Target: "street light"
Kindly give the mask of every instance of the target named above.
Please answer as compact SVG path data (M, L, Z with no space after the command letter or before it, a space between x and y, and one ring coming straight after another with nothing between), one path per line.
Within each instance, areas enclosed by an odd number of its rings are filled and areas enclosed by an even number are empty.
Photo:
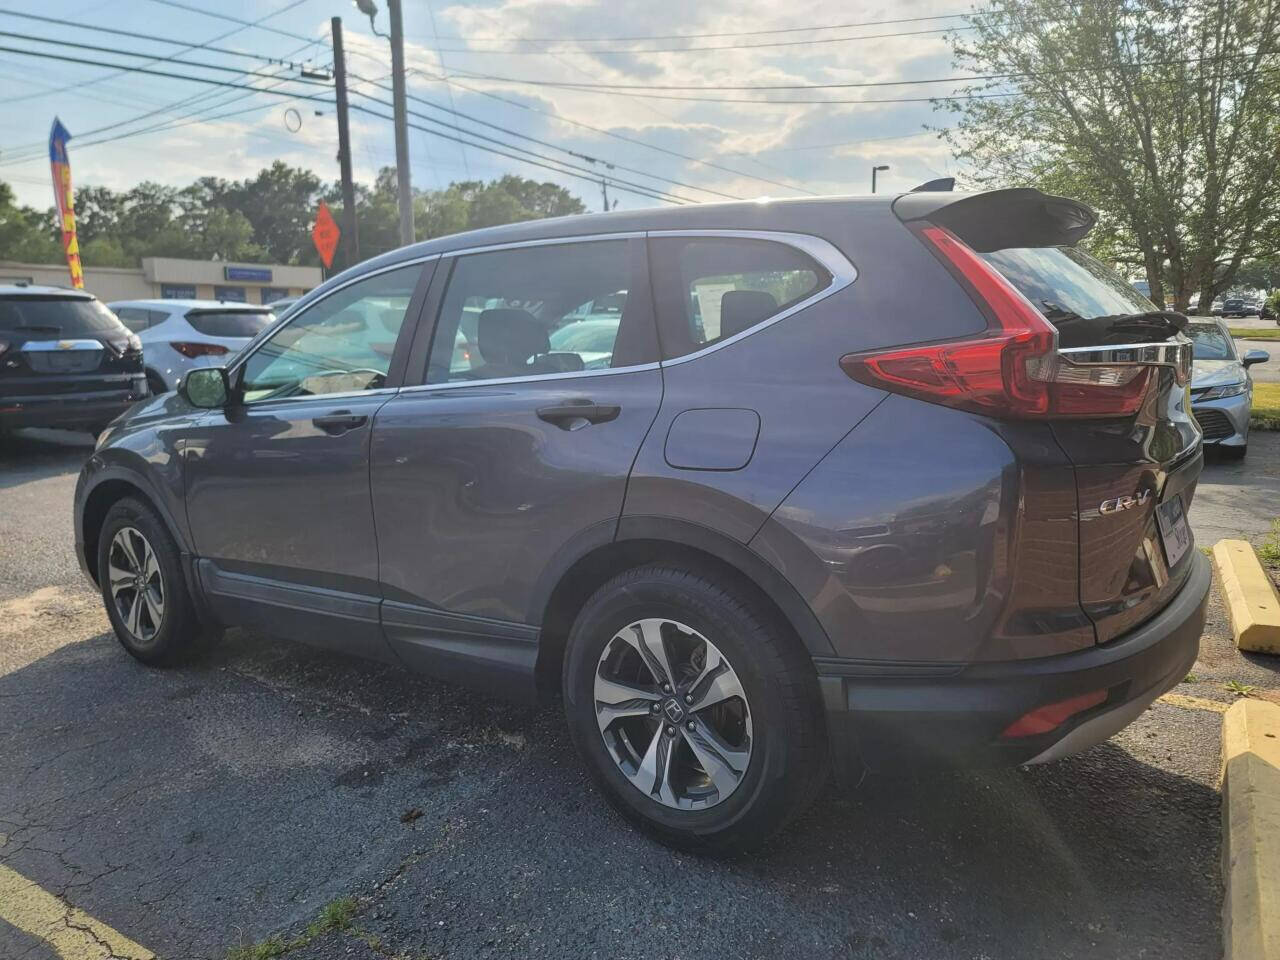
M891 168L887 165L880 165L871 167L871 193L876 194L877 173L880 171L887 171ZM364 0L364 2L370 2L370 0Z
M401 0L387 0L390 17L390 41L392 65L393 105L400 235L400 244L405 245L415 242L415 233L407 135L407 117ZM360 12L368 16L374 33L386 37L377 30L375 20L378 8L374 0L355 0L355 5Z

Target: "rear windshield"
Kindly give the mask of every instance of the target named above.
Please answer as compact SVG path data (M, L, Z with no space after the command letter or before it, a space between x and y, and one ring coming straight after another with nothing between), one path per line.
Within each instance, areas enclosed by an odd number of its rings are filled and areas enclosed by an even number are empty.
M1193 341L1193 355L1195 359L1208 360L1226 360L1235 359L1233 343L1216 324L1198 324L1192 323L1186 329L1186 334Z
M0 299L0 330L26 334L28 339L85 337L90 338L107 337L113 341L123 339L128 333L116 316L102 303L95 299L49 296L7 296Z
M1089 319L1151 312L1158 309L1153 303L1103 264L1084 251L1071 247L1006 248L982 255L994 266L1052 322L1078 317Z
M255 336L273 322L275 318L274 313L261 311L229 311L192 311L187 314L186 319L199 333L210 337L249 338Z

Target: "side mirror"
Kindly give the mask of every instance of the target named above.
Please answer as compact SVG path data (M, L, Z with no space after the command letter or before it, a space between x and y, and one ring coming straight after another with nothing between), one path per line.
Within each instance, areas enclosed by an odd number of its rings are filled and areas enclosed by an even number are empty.
M221 367L205 367L191 370L183 379L178 388L180 395L197 408L213 409L225 407L231 394L227 371Z
M1266 351L1258 349L1253 349L1246 352L1242 359L1242 363L1246 368L1252 365L1260 363L1267 363L1270 359L1270 354Z

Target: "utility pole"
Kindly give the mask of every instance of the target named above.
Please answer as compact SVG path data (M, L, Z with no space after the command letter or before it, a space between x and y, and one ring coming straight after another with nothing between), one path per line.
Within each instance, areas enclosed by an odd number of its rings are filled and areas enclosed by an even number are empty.
M876 194L877 172L880 171L886 171L891 168L887 165L873 166L871 172L871 193Z
M603 200L603 212L610 212L610 207L607 189L607 183L602 177L601 181L601 185Z
M392 58L395 141L400 223L400 241L402 245L414 243L415 235L407 133L406 90L401 0L388 0L390 20L390 41Z
M352 169L348 113L348 102L342 28L342 19L336 16L331 18L331 30L334 65L335 92L339 143L339 158L343 207L342 241L346 254L344 266L352 266L360 261L358 225Z

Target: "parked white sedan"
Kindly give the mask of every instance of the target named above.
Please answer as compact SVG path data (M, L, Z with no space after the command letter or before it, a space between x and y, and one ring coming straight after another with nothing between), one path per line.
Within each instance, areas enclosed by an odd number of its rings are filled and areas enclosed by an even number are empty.
M152 392L158 394L173 390L189 370L198 367L224 365L259 332L274 322L275 316L269 307L210 300L151 299L113 302L108 305L129 330L137 334L143 345L146 373Z

